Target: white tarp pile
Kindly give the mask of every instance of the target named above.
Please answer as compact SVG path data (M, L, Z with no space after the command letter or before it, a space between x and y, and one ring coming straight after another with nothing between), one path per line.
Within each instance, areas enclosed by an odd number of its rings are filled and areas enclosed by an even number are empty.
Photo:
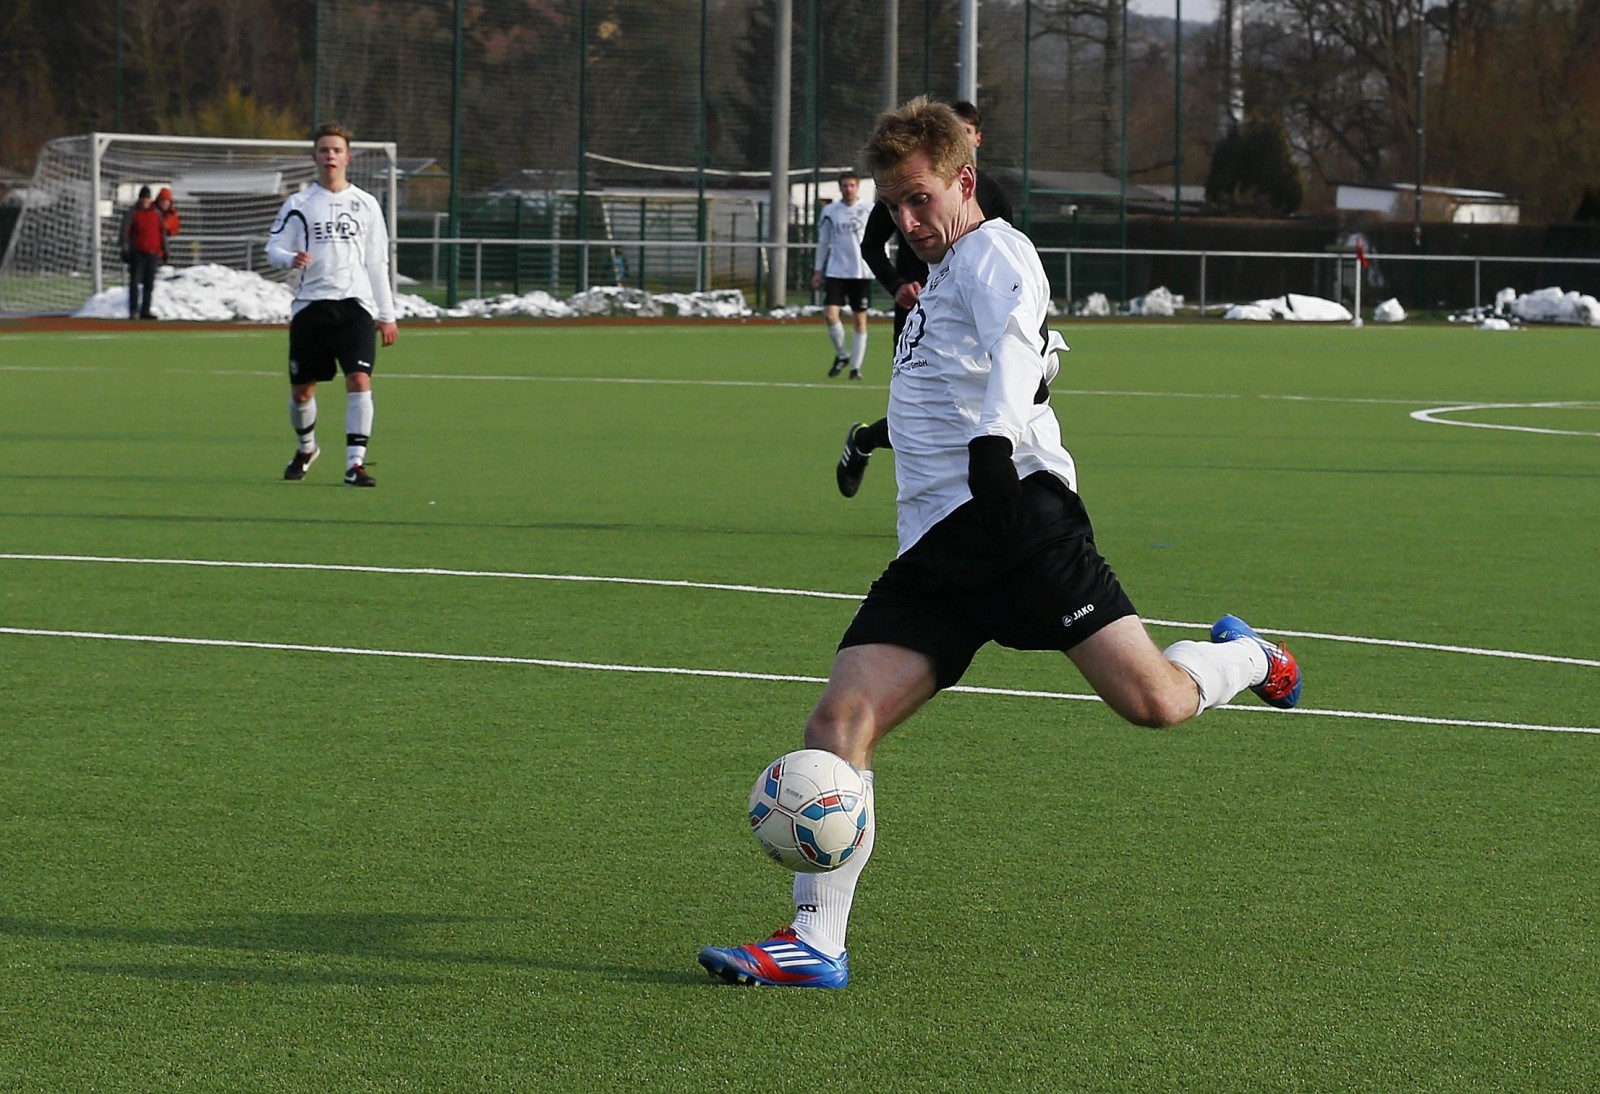
M1162 285L1143 296L1131 300L1128 305L1128 314L1135 316L1155 316L1170 317L1176 314L1176 310L1184 304L1184 297L1174 294Z
M1396 323L1404 321L1407 315L1403 307L1396 298L1389 298L1375 306L1373 312L1373 321L1380 323Z
M1554 287L1534 291L1514 298L1509 305L1511 315L1526 322L1540 322L1600 326L1600 302L1595 297L1575 292L1564 292L1559 288Z
M152 313L158 320L223 321L240 320L265 323L287 322L294 294L286 285L268 280L257 274L217 265L200 265L177 270L165 265L159 269L152 297ZM92 296L76 314L79 318L128 319L128 290L124 284Z
M398 293L395 302L398 319L615 316L735 318L752 314L741 290L728 289L699 293L650 294L636 289L610 286L593 288L562 301L543 291L463 301L455 308L440 307L415 294ZM158 273L151 311L157 319L181 321L288 323L294 294L288 286L253 273L216 265L202 265L178 269L164 265ZM127 287L115 286L91 297L75 315L80 318L127 319Z
M1472 323L1481 329L1507 330L1517 323L1546 323L1600 327L1600 301L1592 296L1576 292L1565 292L1556 286L1518 295L1514 289L1506 288L1497 293L1492 307L1477 307L1450 316L1448 321Z
M1075 315L1086 317L1106 317L1112 314L1111 306L1108 297L1103 293L1093 291L1081 305L1076 305L1073 311Z
M1224 319L1252 321L1270 321L1276 319L1307 322L1350 322L1353 317L1351 312L1338 302L1297 294L1287 294L1282 297L1256 301L1250 304L1229 306L1223 315Z

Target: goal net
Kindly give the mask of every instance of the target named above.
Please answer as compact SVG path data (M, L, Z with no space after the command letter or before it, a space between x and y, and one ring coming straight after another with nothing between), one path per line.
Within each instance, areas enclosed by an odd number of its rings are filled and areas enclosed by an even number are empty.
M121 222L142 188L171 188L182 231L168 242L168 263L176 267L217 264L280 279L288 275L267 265L263 247L273 219L284 198L316 180L309 141L202 138L95 133L55 139L44 146L0 267L0 316L72 314L93 295L126 282L118 244ZM373 194L385 208L392 249L399 187L395 144L355 141L349 180Z

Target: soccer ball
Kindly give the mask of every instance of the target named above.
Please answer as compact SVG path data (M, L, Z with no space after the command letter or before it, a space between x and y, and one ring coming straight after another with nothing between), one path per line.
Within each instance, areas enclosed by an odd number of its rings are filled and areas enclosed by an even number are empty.
M855 767L829 751L805 748L784 755L767 766L757 779L749 797L749 821L758 842L769 858L794 871L821 872L835 869L849 860L864 840L870 812L865 781Z

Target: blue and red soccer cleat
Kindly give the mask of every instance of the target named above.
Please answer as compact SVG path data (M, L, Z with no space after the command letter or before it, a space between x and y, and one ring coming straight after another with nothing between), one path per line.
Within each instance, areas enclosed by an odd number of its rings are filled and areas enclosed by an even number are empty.
M1246 639L1254 640L1267 653L1268 671L1265 681L1251 688L1262 700L1272 706L1284 709L1293 708L1300 700L1302 689L1302 675L1296 660L1286 647L1269 643L1238 617L1228 614L1219 619L1213 626L1210 633L1211 641L1217 643Z
M790 926L784 926L766 941L732 948L704 947L699 951L698 961L711 975L735 984L753 984L796 987L843 988L848 984L849 974L847 953L836 959L828 958L801 941Z

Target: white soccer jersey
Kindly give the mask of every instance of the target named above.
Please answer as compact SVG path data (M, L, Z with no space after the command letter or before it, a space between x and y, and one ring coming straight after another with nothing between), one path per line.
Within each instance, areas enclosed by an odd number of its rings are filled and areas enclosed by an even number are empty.
M871 279L873 272L860 251L866 224L873 204L859 198L854 204L848 205L837 199L824 206L818 225L818 240L815 269L830 278L853 279Z
M899 549L903 554L933 526L971 498L968 482L968 442L980 435L1004 435L1014 444L1013 461L1021 478L1045 469L1076 490L1075 464L1062 443L1059 423L1049 403L1034 403L1041 384L1055 378L1059 352L1067 348L1058 333L1046 329L1049 299L1048 283L1036 251L1028 237L1003 220L988 220L956 242L930 274L897 342L890 386L888 421L895 454Z
M290 268L298 251L307 251L313 260L301 273L291 312L296 315L306 304L318 300L356 299L379 322L394 322L395 314L388 273L389 241L383 213L376 199L354 184L334 193L316 183L286 199L274 222L265 251L270 263L279 268Z

